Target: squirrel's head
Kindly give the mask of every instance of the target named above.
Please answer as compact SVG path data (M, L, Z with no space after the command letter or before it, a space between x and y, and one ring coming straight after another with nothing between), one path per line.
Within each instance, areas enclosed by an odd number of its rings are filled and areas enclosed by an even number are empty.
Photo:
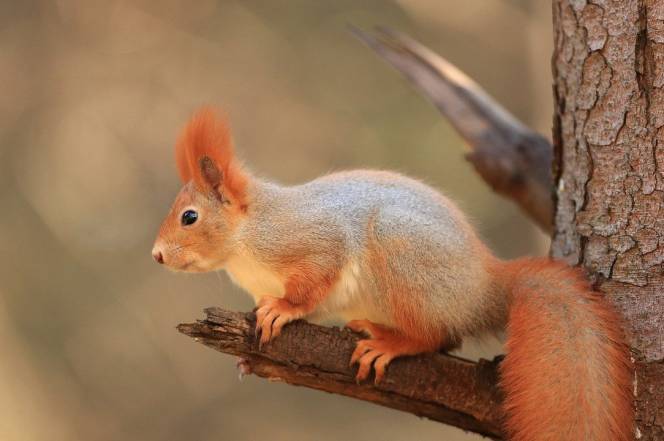
M180 178L184 184L161 226L152 252L155 260L173 270L197 272L211 271L222 267L233 244L233 233L246 214L248 177L234 155L230 132L225 120L211 109L203 109L195 114L183 131L176 145L176 160Z

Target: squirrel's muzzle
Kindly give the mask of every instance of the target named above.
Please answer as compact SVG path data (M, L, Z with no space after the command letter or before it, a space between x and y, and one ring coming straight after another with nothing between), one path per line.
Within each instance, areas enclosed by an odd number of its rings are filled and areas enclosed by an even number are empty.
M152 252L152 255L154 259L157 263L162 264L164 263L164 260L163 255L161 251L155 248Z

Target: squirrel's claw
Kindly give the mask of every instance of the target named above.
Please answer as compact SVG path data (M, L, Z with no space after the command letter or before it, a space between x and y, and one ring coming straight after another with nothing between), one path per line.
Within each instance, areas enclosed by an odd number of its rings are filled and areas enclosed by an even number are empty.
M370 373L373 364L375 374L374 383L378 384L384 376L385 370L390 361L398 355L395 350L390 353L389 337L393 334L390 330L367 320L352 320L347 323L346 327L356 332L365 334L371 338L359 341L351 357L350 365L358 364L358 371L356 377L358 383L366 379Z
M387 366L393 359L402 356L411 355L432 350L425 343L408 337L388 327L365 320L352 320L345 326L356 332L362 332L371 338L359 340L350 360L350 365L358 364L356 379L358 383L366 379L369 375L373 367L375 373L374 384L380 383L384 377Z
M243 381L244 377L253 373L249 360L243 357L237 357L236 362L236 367L238 371L238 377L239 381Z
M260 332L259 349L281 333L283 326L292 321L302 317L302 315L295 306L291 305L288 301L273 297L265 296L260 299L256 313L256 327L255 332L257 337Z
M375 374L374 384L380 383L384 376L386 368L390 361L399 354L389 351L389 343L381 340L368 339L359 341L351 357L351 365L358 363L358 370L356 376L356 380L358 383L366 379L369 375L373 366Z

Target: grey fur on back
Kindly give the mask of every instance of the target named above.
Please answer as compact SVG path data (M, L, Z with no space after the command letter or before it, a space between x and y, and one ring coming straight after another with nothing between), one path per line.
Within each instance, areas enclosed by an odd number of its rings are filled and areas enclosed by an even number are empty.
M257 258L269 264L272 259L288 258L286 254L305 255L327 269L342 271L351 261L360 262L359 289L368 291L383 290L390 291L396 279L408 288L406 293L394 290L394 295L411 295L409 300L430 323L444 325L454 337L480 333L501 326L505 317L496 317L496 302L503 302L498 292L492 296L483 291L498 291L490 285L486 257L490 255L462 214L451 201L434 189L416 180L392 172L360 170L329 174L299 186L285 187L259 181L253 191L256 210L239 232L237 238L257 253ZM372 241L379 246L385 258L390 275L380 274L366 262L367 248ZM388 314L387 296L374 294L375 303L370 306ZM345 303L334 299L335 303L327 302L327 306L342 314ZM400 240L398 249L391 245L394 240ZM367 317L355 317L346 315L346 319Z

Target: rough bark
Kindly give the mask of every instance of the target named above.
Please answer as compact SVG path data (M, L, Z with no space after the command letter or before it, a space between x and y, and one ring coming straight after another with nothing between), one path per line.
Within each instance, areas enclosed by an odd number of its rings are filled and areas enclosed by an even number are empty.
M616 305L626 318L635 366L634 390L636 410L635 440L664 440L664 175L664 0L583 1L555 0L553 4L555 49L553 60L556 105L554 131L557 196L557 204L552 254L574 264L583 264L601 291Z
M523 124L492 98L476 83L453 65L431 50L405 35L385 28L380 28L373 34L351 27L352 32L386 61L410 80L423 95L432 102L466 141L473 150L465 156L478 173L493 190L515 202L547 233L552 232L553 212L553 183L551 171L552 147L549 141Z
M355 367L349 367L349 361L359 336L347 329L329 328L298 321L286 326L279 338L260 348L254 333L255 314L231 312L216 308L208 308L206 319L195 323L178 325L178 330L205 345L222 352L242 357L253 374L270 379L344 395L408 412L496 439L500 437L500 403L502 396L497 386L497 360L475 363L445 354L431 354L395 360L379 386L370 381L360 384L355 381Z

